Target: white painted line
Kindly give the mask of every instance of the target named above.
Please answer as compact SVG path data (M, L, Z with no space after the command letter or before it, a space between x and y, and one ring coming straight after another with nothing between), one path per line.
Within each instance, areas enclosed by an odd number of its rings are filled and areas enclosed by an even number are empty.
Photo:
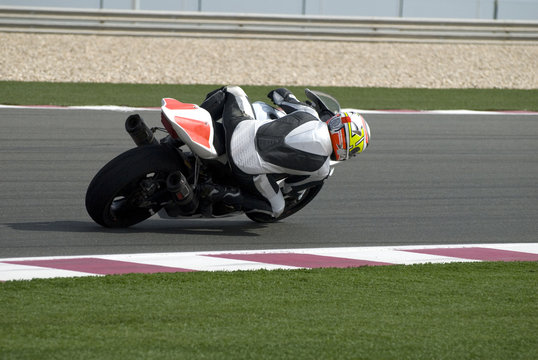
M406 110L402 109L386 110L367 110L352 108L345 108L341 111L348 112L356 112L362 114L382 114L389 115L393 114L395 115L418 114L429 115L427 114L438 115L451 115L455 116L462 115L470 116L477 115L522 115L526 116L531 115L538 115L538 112L528 111L509 110L505 111L490 111L468 110L463 109L445 110Z
M202 255L208 253L160 253L162 254L114 255L98 256L99 258L120 261L125 261L150 265L156 265L170 267L174 267L190 269L196 271L224 271L247 270L259 270L264 269L268 270L281 269L294 269L297 267L292 267L279 265L267 264L249 261L220 258ZM222 252L217 253L222 255Z
M4 105L0 104L0 109L4 108L7 109L29 109L52 110L83 110L106 111L122 112L143 111L160 111L160 107L138 107L118 106L114 105L88 106L66 106L44 105Z
M4 263L0 262L0 281L20 280L24 280L54 278L66 278L70 277L93 276L95 274L81 272L57 269L48 268L33 266Z
M484 245L485 247L502 250L514 251L530 253L538 254L538 246L534 243L516 243L512 244L490 244Z
M362 248L352 252L345 249L327 252L314 250L307 253L318 255L326 256L328 255L338 257L380 262L386 262L394 264L400 264L405 265L412 264L435 263L444 263L452 261L454 258L425 254L407 252L392 248L387 248L382 251L373 247L371 248ZM475 260L460 259L457 261L466 262L470 262Z
M430 114L435 115L452 115L456 116L461 115L471 116L476 115L522 115L520 116L538 115L538 112L530 111L506 110L508 111L483 111L459 109L451 110L407 110L403 109L385 110L368 110L352 108L345 108L341 111L356 112L363 114L374 114L397 115L415 114L424 115ZM110 105L94 106L71 106L37 105L4 105L0 104L0 109L26 109L57 110L83 110L106 111L124 112L143 111L160 111L160 107L134 107Z

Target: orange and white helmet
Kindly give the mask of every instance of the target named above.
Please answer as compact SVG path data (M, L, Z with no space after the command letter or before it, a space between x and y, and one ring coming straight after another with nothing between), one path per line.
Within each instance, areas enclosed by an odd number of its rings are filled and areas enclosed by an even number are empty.
M329 119L327 122L331 138L333 149L333 159L341 161L346 160L350 157L362 152L368 145L370 138L370 130L369 126L362 116L356 113L350 112L343 112L337 114Z

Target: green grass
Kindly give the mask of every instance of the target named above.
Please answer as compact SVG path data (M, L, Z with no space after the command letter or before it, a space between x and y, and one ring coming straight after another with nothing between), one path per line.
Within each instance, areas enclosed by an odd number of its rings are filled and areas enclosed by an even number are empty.
M200 103L208 92L222 85L174 85L138 84L69 83L18 82L0 81L0 104L25 105L114 105L156 107L160 106L160 100L164 97L173 97L185 102ZM528 90L488 89L405 89L383 88L331 87L314 87L332 95L339 100L343 107L352 107L364 109L415 109L419 110L440 109L505 110L521 110L538 111L538 89ZM267 100L266 95L275 86L242 86L252 100ZM305 100L304 87L289 87L300 99Z
M521 263L472 263L283 271L269 271L133 275L24 281L0 283L0 358L7 359L316 359L535 359L538 346L538 262Z

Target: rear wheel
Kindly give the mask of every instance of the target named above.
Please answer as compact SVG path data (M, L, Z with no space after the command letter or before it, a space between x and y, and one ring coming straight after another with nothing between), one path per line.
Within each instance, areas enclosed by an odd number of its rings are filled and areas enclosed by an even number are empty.
M272 217L272 216L265 213L257 212L252 212L246 213L247 217L256 222L261 223L270 223L278 221L288 217L294 214L300 210L313 200L317 195L323 186L323 182L321 184L314 186L303 191L301 195L295 198L286 199L286 203L285 208L282 214L277 218Z
M128 227L147 219L161 209L164 203L170 199L170 195L166 188L166 179L170 173L181 169L181 159L176 150L170 147L161 145L147 145L129 150L110 161L95 175L88 188L86 195L86 208L88 213L95 222L105 227L118 228Z

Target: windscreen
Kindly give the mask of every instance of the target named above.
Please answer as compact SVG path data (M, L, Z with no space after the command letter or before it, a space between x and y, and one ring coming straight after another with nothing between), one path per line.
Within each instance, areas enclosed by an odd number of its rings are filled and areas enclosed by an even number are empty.
M329 95L315 90L305 89L305 93L308 98L312 101L316 109L324 121L323 117L330 117L342 111L340 105L336 99Z

